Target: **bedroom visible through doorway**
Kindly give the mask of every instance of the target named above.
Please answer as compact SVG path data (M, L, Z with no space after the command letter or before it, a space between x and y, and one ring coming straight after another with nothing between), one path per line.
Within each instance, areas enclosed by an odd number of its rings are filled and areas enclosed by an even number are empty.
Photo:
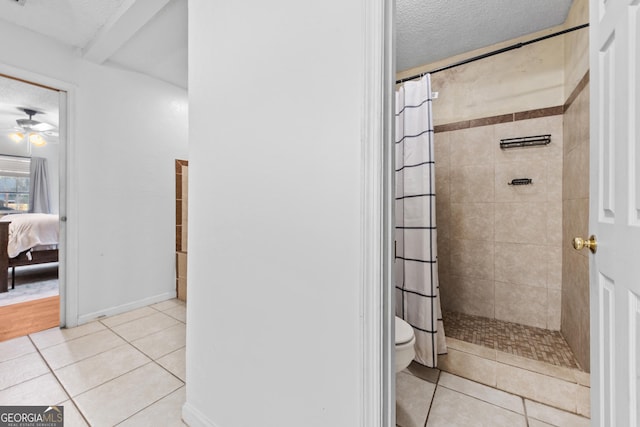
M0 299L0 341L55 327L60 325L60 303L58 249L60 230L59 214L60 202L60 162L61 148L59 132L61 91L0 74L0 271Z

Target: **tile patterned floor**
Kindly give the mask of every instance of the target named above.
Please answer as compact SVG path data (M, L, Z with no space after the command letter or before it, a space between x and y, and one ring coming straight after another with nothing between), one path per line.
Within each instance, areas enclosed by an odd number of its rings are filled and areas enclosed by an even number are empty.
M444 372L423 367L414 363L408 369L396 374L396 413L397 427L463 427L476 426L499 427L589 427L590 419L551 407Z
M181 408L185 400L185 304L177 300L167 301L69 329L56 328L7 341L0 342L0 405L61 404L65 409L65 426L112 426L116 425L137 426L184 426L181 420Z
M445 333L449 337L523 357L552 364L558 366L575 369L581 369L569 346L559 331L552 331L499 320L453 312L443 312Z
M185 400L185 304L176 300L164 302L103 319L71 329L52 329L0 343L0 405L59 404L65 406L65 426L185 426L181 419L181 408ZM449 427L486 426L497 427L528 426L587 427L589 419L438 370L426 368L415 363L396 376L397 425L401 427Z

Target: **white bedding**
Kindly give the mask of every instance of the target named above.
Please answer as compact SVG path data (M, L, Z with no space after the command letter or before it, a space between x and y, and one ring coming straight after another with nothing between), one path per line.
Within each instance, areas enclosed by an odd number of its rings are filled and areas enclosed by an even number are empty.
M35 213L33 214L13 214L2 217L0 220L5 222L10 221L7 251L10 258L15 257L22 252L40 246L57 245L59 238L59 222L58 215Z

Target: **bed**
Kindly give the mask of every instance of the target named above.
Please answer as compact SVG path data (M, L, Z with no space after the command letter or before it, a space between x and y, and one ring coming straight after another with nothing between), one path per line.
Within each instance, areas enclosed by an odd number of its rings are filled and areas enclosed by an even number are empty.
M12 214L0 218L0 293L8 292L8 269L12 268L12 287L15 276L15 267L54 262L58 262L59 219L57 215L36 213L32 214Z

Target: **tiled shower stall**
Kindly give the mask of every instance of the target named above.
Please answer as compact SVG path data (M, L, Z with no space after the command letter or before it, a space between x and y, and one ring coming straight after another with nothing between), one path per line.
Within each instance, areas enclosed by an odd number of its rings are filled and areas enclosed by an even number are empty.
M496 404L486 396L493 395L525 400L526 410L506 408L528 416L532 414L531 402L557 412L543 420L550 425L589 425L590 410L589 307L589 255L572 249L572 238L588 236L589 200L589 79L588 30L582 29L432 74L436 198L437 258L439 285L448 353L440 356L435 371L415 363L396 377L398 426L426 425L426 418L437 418L445 393L451 394L451 375L467 380L463 395L471 389L483 391L475 397ZM562 26L398 73L399 80L423 73L478 55L589 22L588 0L574 0L569 15ZM549 134L550 144L501 149L502 139L532 137ZM424 398L424 387L437 387L433 401ZM417 404L431 411L410 420ZM509 185L513 180L530 179L529 185Z
M589 372L589 293L587 252L576 252L571 246L572 237L588 235L588 194L589 114L588 30L582 29L508 52L432 75L432 90L438 93L434 101L438 268L446 335L464 335L455 325L470 324L472 318L507 323L496 328L513 335L520 325L549 332L549 338L543 346L554 347L557 337L565 344L558 354L550 356L548 362L568 351L576 358L570 364ZM550 135L549 145L501 149L501 139ZM588 1L575 0L564 27L568 28L588 22ZM399 79L463 59L453 57L437 63L399 73ZM535 34L490 47L497 49L544 34ZM531 178L531 185L508 185L513 179ZM493 348L499 348L496 337L475 335L477 341L495 341ZM536 346L524 336L521 348ZM513 354L520 355L518 345L507 342L504 347L514 346ZM494 327L484 327L497 336Z
M444 309L558 331L561 325L562 249L562 182L563 118L561 108L548 111L561 113L540 118L531 118L522 113L523 120L513 121L514 114L492 119L503 123L484 125L462 129L436 132L436 162L438 243L441 290ZM551 133L551 143L547 145L500 149L500 139ZM533 180L531 185L509 185L512 179L527 178ZM448 126L439 126L440 130L447 130Z

